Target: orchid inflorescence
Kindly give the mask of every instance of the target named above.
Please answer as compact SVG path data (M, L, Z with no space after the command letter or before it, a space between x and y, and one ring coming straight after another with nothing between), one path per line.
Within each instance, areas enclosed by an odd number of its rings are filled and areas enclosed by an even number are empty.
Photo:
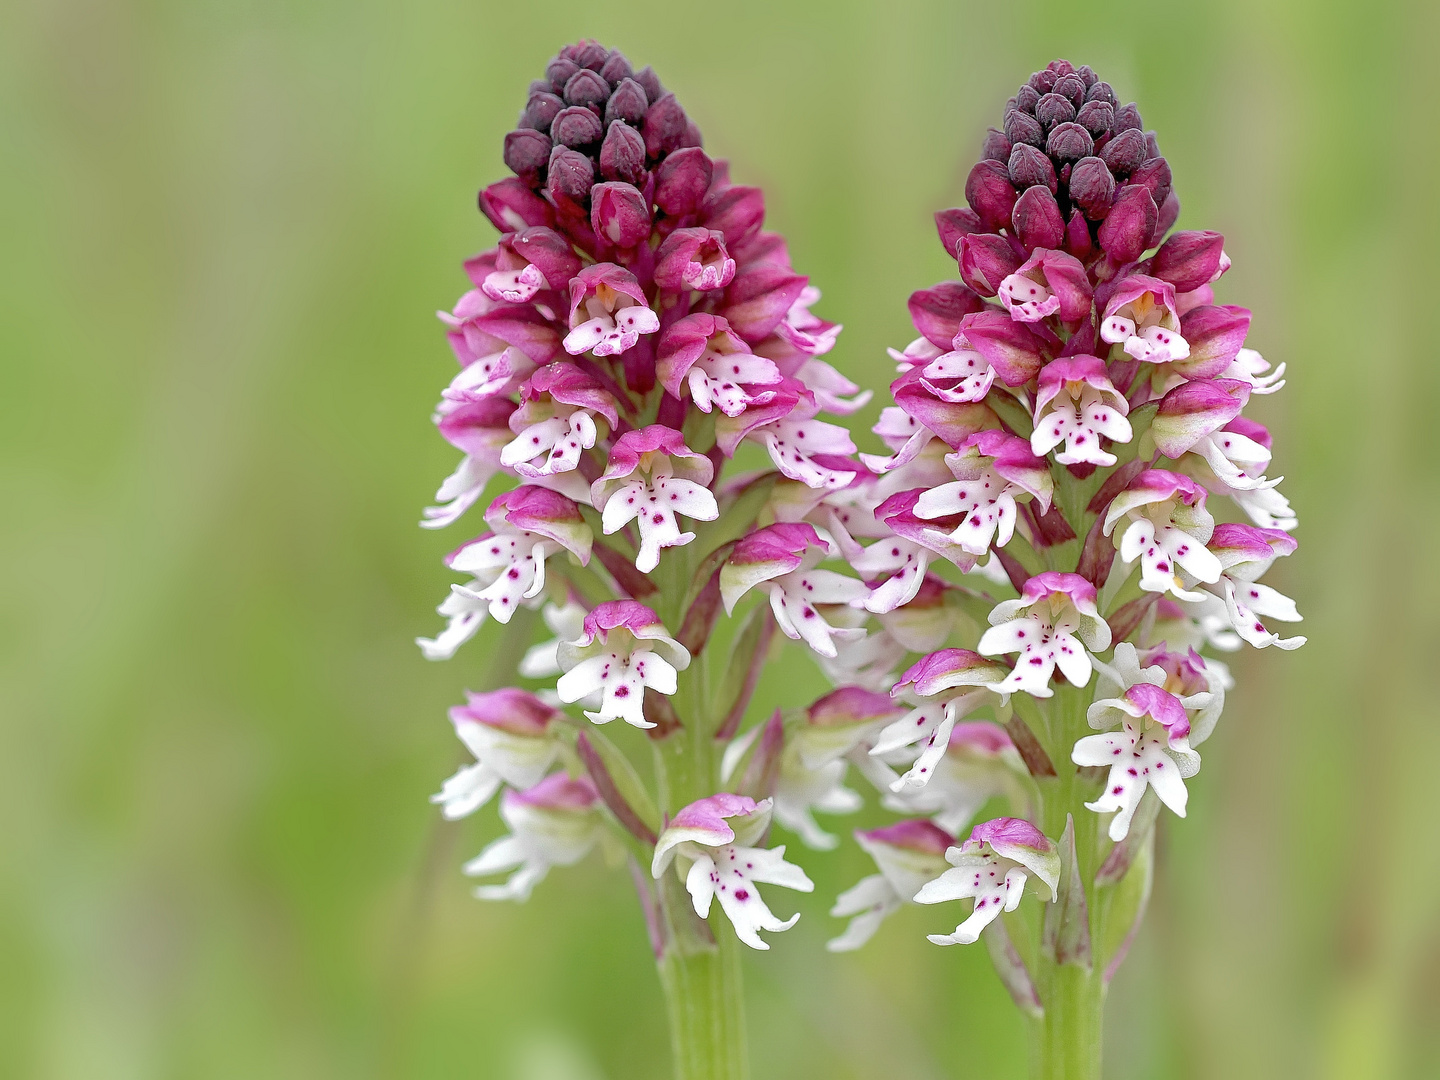
M460 367L434 414L442 435L465 455L422 524L455 523L500 476L510 484L483 512L489 531L451 552L446 564L466 577L440 605L445 630L418 643L431 659L447 658L488 619L549 627L517 667L536 687L473 694L451 717L473 758L435 797L449 818L472 813L505 787L500 813L510 831L466 867L470 874L514 873L477 896L523 899L546 872L604 844L631 856L658 955L684 930L665 898L681 886L701 921L716 901L743 943L794 924L772 914L756 886L813 887L768 837L773 821L815 850L838 844L813 815L855 812L865 801L845 783L852 767L901 821L855 834L879 871L839 897L832 914L852 919L831 949L856 949L900 906L971 898L968 916L940 944L986 941L1007 988L1029 1014L1044 1015L1057 965L1074 964L1108 983L1144 908L1157 807L1185 815L1187 791L1232 679L1214 651L1301 645L1265 625L1299 619L1293 602L1257 579L1293 548L1294 513L1270 477L1270 434L1240 413L1251 397L1279 390L1283 375L1245 345L1250 312L1215 302L1213 287L1231 263L1216 232L1171 232L1180 208L1155 137L1090 69L1052 62L1013 97L966 182L967 207L936 214L939 235L960 276L910 296L916 339L893 355L899 375L874 430L887 453L859 453L845 426L816 418L853 414L870 396L824 360L841 328L810 313L820 294L792 269L783 239L764 230L761 191L735 184L655 74L590 41L552 59L504 148L513 176L480 192L480 208L501 233L499 245L464 264L473 286L443 318ZM774 630L807 648L835 689L807 707L751 708L759 673L781 643ZM633 761L600 727L618 719L648 734L654 764ZM968 828L998 798L1008 813ZM1020 906L1027 887L1050 905Z

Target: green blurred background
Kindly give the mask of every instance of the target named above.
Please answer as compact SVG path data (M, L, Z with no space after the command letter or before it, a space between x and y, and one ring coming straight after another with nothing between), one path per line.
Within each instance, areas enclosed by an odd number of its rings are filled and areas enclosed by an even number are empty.
M412 645L447 586L438 557L462 536L422 533L414 521L454 459L426 417L453 364L434 316L465 288L459 260L493 241L473 194L503 173L499 145L557 46L591 34L658 70L741 181L765 185L773 226L825 295L819 311L848 325L833 360L877 388L890 371L882 349L908 341L907 293L952 273L929 224L932 209L955 204L983 132L1021 80L1056 54L1091 64L1158 129L1184 204L1181 225L1223 230L1235 263L1220 296L1256 310L1251 343L1290 368L1290 386L1251 409L1277 433L1276 467L1301 515L1301 551L1273 574L1307 614L1303 651L1248 653L1184 823L1167 822L1151 921L1112 994L1109 1071L1116 1078L1440 1076L1440 844L1436 837L1437 493L1434 406L1440 386L1422 319L1435 311L1437 7L1426 3L851 3L542 3L12 0L0 12L0 1037L0 1076L33 1078L475 1077L526 1080L658 1079L668 1068L660 1000L629 882L597 861L555 873L527 906L480 905L457 867L499 830L492 810L443 828L425 799L459 759L443 710L485 679L485 638L447 665L427 665ZM1022 1031L981 950L933 949L922 939L951 913L909 910L858 956L824 954L830 899L865 871L854 845L806 861L819 885L796 929L747 961L757 1077L1022 1076Z

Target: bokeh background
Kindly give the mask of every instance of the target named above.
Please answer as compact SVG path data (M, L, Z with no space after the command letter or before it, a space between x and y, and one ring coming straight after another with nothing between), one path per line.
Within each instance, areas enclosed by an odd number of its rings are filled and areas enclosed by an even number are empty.
M833 359L860 381L883 387L886 347L909 340L904 297L950 273L929 213L955 203L984 130L1027 74L1058 54L1092 65L1158 129L1184 204L1181 226L1223 230L1235 265L1220 294L1257 312L1250 343L1290 367L1290 386L1252 408L1273 430L1303 546L1274 576L1300 602L1311 643L1298 653L1248 653L1182 827L1167 821L1151 921L1112 993L1108 1074L1117 1078L1440 1076L1440 842L1436 831L1437 525L1435 309L1437 7L1424 2L1002 3L728 0L727 4L12 0L0 10L0 1075L61 1080L290 1077L641 1080L668 1074L662 1007L628 880L596 862L554 874L528 906L473 902L457 866L499 830L492 811L443 827L425 799L459 759L443 710L486 678L487 637L447 665L426 665L412 645L447 586L439 557L458 537L420 532L414 521L453 460L426 417L453 364L432 313L464 290L459 262L494 238L474 208L475 189L503 174L499 148L532 79L559 45L590 34L655 67L741 181L766 186L770 218L846 330ZM825 955L829 900L864 871L850 847L807 861L819 885L796 929L747 962L757 1078L1023 1076L1023 1033L981 950L935 950L922 937L950 913L907 911L858 956ZM797 698L820 683L808 673L773 687Z

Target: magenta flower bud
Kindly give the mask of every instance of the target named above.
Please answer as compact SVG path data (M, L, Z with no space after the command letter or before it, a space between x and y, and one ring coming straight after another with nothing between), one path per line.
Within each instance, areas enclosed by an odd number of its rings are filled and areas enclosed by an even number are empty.
M532 94L529 98L523 120L525 125L543 133L548 133L555 117L566 106L561 98L552 93L543 91Z
M612 50L597 71L612 85L617 84L633 75L633 69L625 56L618 50Z
M651 225L649 204L640 191L630 184L621 182L606 182L594 186L591 192L592 201L591 222L596 234L620 249L632 248L642 243L649 237Z
M972 169L967 179L965 190L967 202L978 215L987 229L996 230L1007 227L1010 223L1016 195L1005 164L988 160L977 163Z
M765 210L763 193L759 188L734 185L727 188L716 197L704 204L701 224L724 234L726 242L732 250L739 251L746 242L758 233L763 223Z
M1189 357L1175 365L1177 370L1190 379L1213 378L1226 370L1236 358L1248 333L1251 315L1247 309L1232 305L1199 307L1187 312L1181 321L1181 334L1189 344Z
M1093 246L1089 224L1085 217L1079 209L1071 210L1071 216L1067 224L1065 248L1067 252L1081 259L1087 259L1093 250Z
M1097 138L1110 132L1114 121L1114 113L1113 106L1106 102L1092 100L1082 105L1074 120L1087 130L1093 137Z
M609 54L605 47L595 40L586 40L574 44L561 52L561 56L566 56L581 67L598 71L608 58Z
M1170 192L1172 185L1172 175L1167 161L1162 157L1154 157L1143 163L1141 167L1133 172L1129 179L1129 183L1143 185L1149 190L1157 206L1162 205Z
M655 282L660 288L675 291L687 288L705 291L723 288L735 277L736 263L728 254L722 233L704 228L677 229L661 245L656 254Z
M502 233L514 231L531 226L550 226L554 224L554 209L517 178L510 178L491 185L480 192L478 199L480 210Z
M557 93L561 92L569 79L579 70L581 66L568 57L558 56L546 67L546 76L556 89Z
M1117 126L1117 132L1101 150L1099 155L1106 165L1117 178L1127 177L1144 163L1147 151L1143 134L1135 129L1120 130Z
M1012 150L1011 142L1004 132L993 128L989 128L984 142L981 155L982 159L994 160L1001 162L1007 162Z
M961 276L966 285L982 296L995 296L1002 280L1019 270L1022 261L1008 238L994 233L976 233L960 237L958 248L958 260Z
M1025 143L1038 147L1045 146L1045 130L1041 122L1028 112L1018 109L1006 117L1004 123L1004 133L1012 144Z
M646 175L645 162L646 155L644 141L639 132L623 120L617 120L610 124L600 151L599 160L600 174L605 180L620 181L640 187Z
M954 208L938 211L934 215L938 235L947 254L958 257L958 243L962 236L982 232L984 227L978 215L968 208Z
M517 255L538 269L544 278L548 288L559 289L565 288L570 279L580 272L582 264L569 242L551 228L535 227L519 231L502 243L502 248L507 247Z
M1116 193L1116 182L1110 170L1101 158L1089 155L1077 162L1072 170L1069 183L1069 197L1086 217L1095 221L1101 221L1108 215Z
M1160 246L1150 264L1149 275L1172 282L1177 293L1189 292L1214 280L1220 272L1224 253L1224 238L1220 233L1208 231L1184 231L1172 235Z
M655 202L668 216L679 217L698 213L713 179L714 171L712 160L698 146L683 148L670 155L656 168Z
M1047 131L1061 124L1073 121L1076 115L1075 104L1065 96L1052 92L1042 96L1035 106L1035 117Z
M1022 143L1015 146L1010 154L1007 166L1008 174L1016 190L1023 190L1032 186L1043 186L1053 194L1058 191L1058 184L1054 167L1049 157L1031 145Z
M982 310L984 306L982 299L960 282L943 282L931 288L918 290L911 295L908 301L908 309L914 326L925 338L943 350L952 348L954 338L960 329L962 320L968 315Z
M1137 104L1132 102L1116 110L1115 129L1116 133L1130 130L1143 131L1143 123Z
M1112 109L1118 107L1118 101L1110 84L1103 81L1095 81L1089 87L1086 94L1087 102L1099 101L1110 105Z
M579 152L557 145L552 152L548 169L547 190L552 200L558 202L562 197L583 205L594 182L594 167L590 158Z
M568 105L589 107L594 112L610 97L610 87L604 78L593 70L583 69L574 74L566 83L562 96Z
M551 151L551 139L541 132L530 128L521 128L507 134L504 141L503 156L504 163L529 187L538 184L541 172L546 168Z
M1013 111L1019 110L1033 115L1041 95L1035 88L1027 84L1018 91L1016 96L1008 101L1004 114L1007 119Z
M688 122L685 112L672 94L666 94L652 104L646 112L642 128L648 154L653 159L657 159L685 146Z
M580 106L570 106L558 112L551 126L550 135L554 143L575 149L589 146L600 141L603 133L603 126L599 118L590 109Z
M1027 189L1019 198L1013 207L1011 223L1017 237L1028 252L1038 248L1059 248L1065 238L1065 224L1054 195L1045 187L1036 186Z
M666 91L651 66L647 65L646 67L635 73L633 77L645 91L648 101L657 102L665 95Z
M1012 321L1008 313L990 308L967 316L961 321L960 330L973 349L978 352L991 364L1000 380L1009 386L1021 386L1036 375L1045 362L1040 341L1023 324Z
M748 342L757 343L771 333L784 319L803 291L808 279L782 266L761 265L747 267L737 273L725 292L721 311L735 333Z
M1054 88L1051 92L1064 98L1075 108L1079 108L1085 100L1086 84L1081 76L1075 73L1063 75L1056 82Z
M626 77L620 80L614 92L609 98L605 106L604 121L608 125L620 120L634 126L640 124L649 106L649 102L644 90L634 79Z
M1121 189L1109 214L1099 228L1098 236L1099 244L1114 263L1121 264L1133 261L1142 254L1158 221L1158 210L1148 190L1141 185L1127 185Z
M1047 153L1057 161L1074 161L1090 155L1094 148L1094 141L1090 133L1081 124L1068 122L1057 126L1049 134L1046 145Z

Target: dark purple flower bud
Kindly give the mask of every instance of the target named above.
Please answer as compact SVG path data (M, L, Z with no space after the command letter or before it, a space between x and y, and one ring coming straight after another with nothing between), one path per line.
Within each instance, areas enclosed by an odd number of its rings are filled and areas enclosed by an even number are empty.
M530 128L521 128L507 134L504 141L503 158L505 165L528 185L533 187L538 185L541 173L548 163L551 150L551 141L545 134Z
M1116 184L1112 174L1101 158L1092 156L1083 158L1073 166L1069 182L1069 194L1072 201L1091 220L1103 220L1109 212L1115 196Z
M1033 116L1041 94L1032 87L1027 85L1021 88L1014 99L1016 109L1029 114Z
M1211 231L1182 231L1170 236L1160 247L1151 261L1148 273L1152 276L1171 282L1177 293L1188 292L1210 282L1219 271L1225 241L1221 234Z
M550 134L552 141L558 145L574 148L589 146L599 142L603 133L603 125L599 118L589 109L583 106L570 106L558 113L552 124Z
M651 220L647 201L633 185L621 182L608 182L595 185L591 191L591 224L597 235L621 249L632 248L648 239L651 227Z
M1143 131L1143 124L1137 104L1133 102L1116 109L1114 130L1118 132L1128 130Z
M1098 101L1089 101L1082 106L1076 116L1076 121L1084 127L1096 138L1110 131L1114 120L1114 113L1113 106L1106 102Z
M960 282L948 281L912 293L908 301L908 309L916 330L929 341L946 350L953 348L953 340L964 317L982 310L986 306L980 297Z
M531 82L528 89L528 95L532 96L537 93L553 93L552 85L548 79L538 79Z
M1009 226L1016 197L1015 190L1009 179L1007 167L998 161L980 161L973 167L968 176L965 189L966 199L981 219L986 228L994 230Z
M610 95L610 87L604 78L595 71L588 68L582 68L566 82L563 96L566 102L571 105L591 107L597 111Z
M1152 130L1145 133L1146 144L1147 148L1147 160L1162 156L1158 144L1156 133Z
M648 65L632 77L644 88L648 102L657 102L666 92L652 68Z
M1032 74L1027 84L1042 95L1052 91L1057 81L1057 76L1056 72L1048 68Z
M1149 246L1154 246L1174 225L1178 219L1180 211L1180 201L1172 188L1159 208L1159 217L1156 229L1152 236Z
M1004 132L1012 144L1025 143L1038 147L1045 146L1045 129L1035 117L1024 111L1017 110L1005 119Z
M1020 190L1037 185L1044 186L1053 193L1057 192L1058 185L1054 167L1049 157L1033 146L1023 143L1015 146L1010 155L1008 165L1008 174L1016 189Z
M736 185L724 189L704 204L700 223L706 227L723 233L729 250L739 252L745 242L759 232L763 223L765 211L763 193L759 188Z
M1143 253L1158 220L1158 210L1147 188L1139 185L1128 185L1120 189L1109 214L1099 228L1098 239L1101 247L1116 265L1134 261Z
M1109 104L1113 107L1117 106L1118 102L1113 90L1108 82L1096 81L1089 86L1086 96L1086 101L1097 101Z
M1018 106L1017 101L1017 97L1013 96L1006 100L1002 113L1002 120L1008 118L1011 113L1017 110Z
M685 142L687 123L686 115L673 94L666 94L651 105L645 115L642 128L648 155L656 160L681 147Z
M1094 140L1088 131L1078 123L1067 122L1060 124L1050 131L1046 147L1051 157L1059 161L1074 161L1090 155L1094 148Z
M985 139L981 155L982 159L993 160L1003 162L1008 161L1012 149L1012 145L1008 137L1001 131L994 128L990 128Z
M581 67L598 71L608 58L609 52L604 46L593 40L578 42L573 48L570 58Z
M954 208L938 211L934 215L938 236L948 255L957 255L959 239L970 234L983 232L984 227L978 215L971 208Z
M1066 230L1065 250L1078 259L1085 260L1093 250L1093 246L1089 224L1080 210L1075 208L1071 213Z
M1076 74L1080 76L1087 89L1095 84L1097 77L1089 65L1082 65L1076 69Z
M699 147L688 147L676 151L661 162L656 171L655 201L664 213L673 217L692 215L698 212L709 189L713 175L713 163Z
M1138 129L1130 128L1119 132L1107 142L1099 155L1117 179L1122 179L1128 176L1143 164L1146 154L1144 138Z
M1059 124L1074 120L1076 113L1075 106L1068 98L1057 93L1050 93L1043 96L1037 104L1035 112L1036 118L1047 131Z
M554 209L517 178L507 178L481 190L478 201L481 211L503 234L534 226L549 226L554 224Z
M730 324L732 330L747 342L756 343L773 332L799 297L808 281L806 277L795 274L787 267L763 264L738 271L725 292L719 312Z
M1017 238L1028 252L1038 248L1059 248L1065 236L1065 225L1055 198L1046 187L1036 186L1027 189L1016 201L1012 214L1012 225Z
M556 144L552 152L548 168L547 190L554 202L562 197L570 199L579 204L583 204L594 182L594 168L590 158L583 154Z
M620 120L636 128L641 123L649 104L645 91L633 78L623 78L618 84L608 100L604 112L604 119L607 124Z
M599 69L599 73L612 85L618 84L623 80L632 76L633 70L626 57L618 50L613 50Z
M644 182L646 157L644 141L639 132L623 121L618 120L610 125L601 148L599 158L600 175L607 181L622 181L639 187Z
M1141 167L1132 173L1128 182L1145 186L1150 192L1157 206L1162 205L1169 193L1172 182L1172 174L1167 162L1162 156L1145 161Z
M1072 73L1058 79L1052 92L1061 96L1068 100L1074 108L1078 108L1085 100L1086 86L1082 78L1077 74Z
M524 125L544 133L548 133L555 117L565 106L561 98L549 92L532 93L528 101L523 121Z
M570 78L580 69L580 65L562 55L557 57L550 62L546 69L546 75L550 80L557 94L560 94Z
M1008 276L1016 272L1023 261L1015 251L1009 239L996 233L976 233L960 237L958 242L957 259L962 280L971 289L982 296L991 297L996 296L1000 283Z

